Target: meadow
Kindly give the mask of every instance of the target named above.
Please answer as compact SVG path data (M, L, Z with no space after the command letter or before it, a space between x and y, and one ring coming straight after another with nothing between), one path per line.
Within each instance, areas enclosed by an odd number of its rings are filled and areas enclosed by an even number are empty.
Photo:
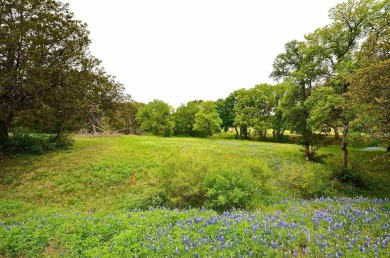
M298 145L226 139L219 137L205 139L172 137L168 138L149 136L119 136L115 137L76 137L72 148L41 155L20 155L0 159L0 255L7 257L231 257L303 257L310 256L385 257L390 255L389 217L390 213L390 168L388 156L380 152L363 151L363 145L350 148L350 171L345 175L340 175L340 150L338 146L322 147L318 153L323 159L316 163L310 163L305 161Z

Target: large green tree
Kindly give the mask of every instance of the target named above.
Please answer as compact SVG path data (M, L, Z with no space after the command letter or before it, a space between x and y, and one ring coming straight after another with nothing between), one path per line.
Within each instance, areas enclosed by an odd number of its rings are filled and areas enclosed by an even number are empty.
M289 83L281 83L272 87L272 92L274 104L273 113L269 120L271 126L273 130L272 134L275 141L279 142L283 141L283 136L285 131L288 127L289 124L287 119L285 115L286 111L283 107L282 103L284 98L288 93L291 86Z
M215 133L220 133L221 131L220 125L222 124L222 120L220 118L216 108L216 104L212 101L206 101L200 104L200 110L196 113L195 118L195 123L193 129L199 133L200 135L207 136L211 136Z
M242 139L242 138L246 139L249 137L250 133L250 129L253 125L252 124L252 116L254 104L253 98L250 96L250 92L246 89L241 89L236 91L236 103L234 107L235 113L236 113L234 121L234 127L239 128L239 138Z
M187 105L182 105L176 109L175 113L173 114L174 124L175 122L174 132L176 135L191 136L195 136L194 126L195 124L195 117L198 112L200 109L201 103L204 101L196 100L195 101L191 101L186 104Z
M364 42L370 41L374 37L380 35L389 28L389 1L361 0L351 0L340 4L330 10L329 16L333 22L329 25L318 29L315 32L305 35L309 46L322 56L326 67L321 77L327 86L333 87L335 93L339 95L343 101L336 114L331 115L340 118L342 130L342 137L343 169L347 171L348 165L348 134L355 114L352 103L349 97L349 88L351 84L349 79L356 71L359 67L356 56L362 48Z
M110 130L115 131L126 134L140 134L141 130L140 126L136 119L136 116L140 108L146 104L140 103L135 101L130 98L126 101L112 103L108 109L104 110L104 114L108 121L107 122Z
M314 48L310 47L306 42L294 40L285 44L285 51L277 56L274 62L271 77L277 80L283 79L289 82L291 87L284 101L283 105L285 112L285 116L289 122L292 130L301 135L301 142L304 147L304 151L307 160L313 160L316 149L316 137L312 129L308 126L307 122L309 118L310 112L309 108L304 104L311 94L312 90L320 81L320 77L323 73L324 68L323 63L323 59Z
M234 108L237 102L237 92L235 91L228 95L229 96L224 99L218 99L216 102L217 110L219 115L222 120L222 124L221 126L225 133L230 128L234 127L234 122L236 115ZM238 137L238 131L236 127L235 128Z
M260 139L266 139L267 129L272 128L272 114L275 112L276 102L274 91L274 86L267 84L260 84L249 90L254 99L254 111L252 119L252 123L254 128L256 132L260 137Z
M372 21L365 41L364 41L360 50L356 55L358 68L357 72L350 76L350 90L349 94L352 104L358 111L352 124L357 127L367 135L377 138L386 138L390 141L390 60L390 1L382 1L374 7L380 11L375 12L375 22ZM387 152L390 152L390 142L387 147Z
M171 136L173 133L174 124L172 114L174 109L170 105L160 100L154 100L145 105L140 108L137 114L137 122L141 125L141 129L147 132L153 133L154 135L165 136Z
M331 127L334 130L336 139L340 139L339 138L338 128L342 126L342 122L340 114L342 114L343 98L337 93L333 87L327 86L322 86L314 89L310 97L305 101L305 105L307 106L310 111L310 115L308 119L308 126L314 130L319 130L326 133L330 132Z
M272 123L271 118L276 106L274 91L273 92L274 86L267 84L261 84L247 90L243 89L237 92L237 99L235 109L236 114L235 121L235 125L243 129L243 135L245 139L247 137L246 132L247 129L249 134L249 128L253 128L258 135L263 140L266 136L267 129L272 127Z
M86 25L74 18L67 5L54 0L0 0L0 134L0 145L4 145L8 138L9 131L14 125L16 120L18 126L32 128L56 133L58 135L67 129L71 130L77 125L81 125L82 116L94 105L99 105L117 98L121 93L123 87L98 68L100 61L90 55L88 48L90 42Z
M361 69L351 77L351 89L350 94L352 105L357 106L359 111L356 115L353 123L357 126L364 132L373 137L390 139L390 59L388 59ZM390 142L387 147L387 152L390 152Z

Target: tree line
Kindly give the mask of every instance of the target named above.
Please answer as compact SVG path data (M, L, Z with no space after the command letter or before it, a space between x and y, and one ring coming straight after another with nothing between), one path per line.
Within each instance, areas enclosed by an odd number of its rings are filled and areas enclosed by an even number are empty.
M276 85L260 84L253 88L236 90L226 98L215 102L219 117L211 115L214 111L201 108L203 114L210 114L202 123L210 125L219 123L223 129L234 128L239 138L247 138L251 130L261 139L265 139L268 129L273 128L273 138L277 141L282 141L284 131L288 129L299 134L304 153L308 161L314 160L317 150L323 141L321 132L334 131L337 138L341 132L341 146L344 172L348 167L348 142L352 134L359 134L368 137L390 141L390 8L390 1L360 0L350 0L336 6L329 11L331 23L305 35L303 40L293 40L285 44L284 52L277 55L273 64L273 70L270 76L280 82ZM194 135L199 127L195 122L201 102L189 102L187 106L183 105L173 115L173 132ZM141 126L145 118L142 114L140 118ZM386 150L390 153L390 142ZM203 133L207 134L205 128ZM198 124L200 119L198 114Z
M246 139L252 134L265 141L269 129L272 129L272 140L279 142L284 142L287 129L300 135L300 142L307 160L314 160L318 148L323 144L323 132L334 131L336 137L341 137L344 170L348 169L348 144L351 134L361 134L367 137L390 140L390 25L390 0L351 0L337 5L329 11L331 23L305 35L303 40L293 40L285 44L284 50L275 59L270 77L279 82L275 85L260 84L248 89L238 89L225 98L214 101L193 100L175 109L159 99L146 104L137 102L124 92L124 87L100 67L100 61L89 52L90 39L86 24L76 20L66 4L53 0L0 0L0 152L6 152L11 139L22 129L32 133L43 133L51 135L50 141L57 141L69 132L76 132L82 129L89 132L114 131L127 134L138 134L145 132L163 136L180 135L203 137L231 129L235 131L237 138ZM386 149L390 151L390 143Z

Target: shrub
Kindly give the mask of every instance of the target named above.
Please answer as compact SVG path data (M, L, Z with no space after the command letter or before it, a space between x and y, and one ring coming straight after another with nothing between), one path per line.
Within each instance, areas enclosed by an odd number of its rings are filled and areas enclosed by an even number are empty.
M152 206L156 206L156 204L173 208L196 207L201 207L204 203L206 196L206 191L204 187L204 179L209 167L208 162L199 158L201 156L195 154L191 155L185 154L187 155L180 155L170 158L158 168L151 172L149 182L154 185L154 191L144 192L147 195L145 200Z
M238 170L224 169L219 171L210 171L205 178L205 187L207 190L207 195L206 206L218 211L222 211L230 209L234 207L239 208L244 208L250 205L256 191L256 186L255 179L249 170Z
M61 134L57 136L45 134L37 134L22 130L15 130L10 137L5 147L6 153L13 154L27 154L40 155L48 152L66 148L72 145L73 141L69 134Z
M325 196L330 196L334 195L335 191L332 182L332 177L333 173L325 168L320 164L307 163L303 164L291 163L284 163L281 167L280 171L280 175L277 179L285 190L293 194L303 198L309 198Z

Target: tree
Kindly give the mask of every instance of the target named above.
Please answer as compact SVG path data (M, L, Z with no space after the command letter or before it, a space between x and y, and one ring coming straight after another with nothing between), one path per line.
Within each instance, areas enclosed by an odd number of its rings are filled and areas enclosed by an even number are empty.
M173 133L174 124L172 116L173 108L166 103L160 100L153 100L153 101L142 107L138 110L136 121L141 125L141 129L147 132L153 133L154 135L165 136L171 136Z
M314 86L320 82L320 77L323 73L324 67L322 58L315 49L309 46L306 42L294 40L285 44L285 52L278 55L275 60L273 66L273 71L270 76L276 80L285 79L291 84L291 88L286 97L283 105L286 112L285 116L289 122L292 130L301 134L301 142L304 147L304 151L307 160L312 161L316 153L315 139L317 138L307 124L310 112L305 102L310 95Z
M265 139L267 130L269 128L272 126L271 121L272 113L274 113L276 102L275 104L274 86L267 84L261 84L247 90L243 89L236 91L236 104L234 108L236 114L234 122L234 125L240 127L241 137L247 138L249 134L249 128L254 128L255 132L260 136L260 139Z
M250 133L250 128L252 125L252 121L253 105L254 107L253 101L248 90L244 89L241 89L236 91L236 103L234 107L234 108L236 115L234 121L234 127L236 127L240 128L240 132L239 137L240 139L244 138L247 139Z
M191 101L186 104L187 105L183 105L179 106L173 115L173 119L175 124L174 131L176 135L195 136L194 126L195 124L195 116L198 112L200 110L202 101Z
M215 133L220 133L221 130L220 125L222 124L222 120L220 118L216 109L216 106L214 102L210 101L206 101L200 104L200 110L196 113L195 118L194 130L205 136L211 136Z
M352 101L352 105L357 106L359 111L356 116L354 123L371 136L390 139L390 63L390 59L385 60L361 69L353 75L351 79L350 94ZM387 152L390 152L390 142L387 147Z
M284 132L288 127L288 122L285 116L286 111L284 109L282 105L282 102L284 98L288 92L290 88L291 87L289 83L281 83L274 86L273 85L272 91L274 103L274 110L273 114L270 118L270 123L272 127L273 131L272 133L275 141L280 142L282 141Z
M221 128L226 132L227 132L229 128L234 127L234 122L236 115L234 108L236 104L237 100L237 92L235 91L228 95L229 96L224 99L218 99L216 102L217 110L219 115L222 120ZM237 135L238 137L238 132L237 128L235 128Z
M310 109L310 115L308 121L308 125L314 130L319 130L327 132L329 131L329 128L333 128L335 132L335 137L339 138L338 132L338 128L342 125L342 118L340 115L342 112L343 99L340 95L336 93L334 88L329 86L324 86L314 89L310 97L305 101L305 105Z
M0 145L4 145L8 138L9 131L14 125L56 133L57 137L64 131L73 129L81 124L81 119L87 110L93 105L99 105L106 101L111 101L121 94L123 87L108 76L98 66L100 61L90 55L88 48L90 42L86 25L73 18L73 14L68 9L68 5L52 0L0 0L0 75L1 79L0 86Z
M22 110L18 112L18 116L14 120L14 127L26 127L34 130L38 132L53 133L58 137L65 131L71 132L79 129L84 126L85 118L89 116L95 111L95 119L101 110L101 116L104 116L104 111L112 107L113 103L122 97L122 85L117 83L103 71L96 73L88 71L81 72L75 71L70 71L70 75L66 74L67 78L62 78L57 86L52 87L40 96L36 97L37 103L34 108Z
M376 21L371 21L370 29L367 34L366 40L363 42L362 47L356 54L358 70L350 76L350 89L349 94L352 104L358 111L355 118L352 122L353 125L363 131L365 134L375 138L386 138L390 141L390 86L390 1L381 1L373 8L380 11L373 12ZM387 148L387 152L390 152L390 142Z
M272 114L275 112L276 102L274 91L274 86L267 84L260 84L249 90L249 94L253 95L254 101L254 112L252 118L252 123L255 130L260 137L260 139L266 139L267 130L272 126L271 121Z
M139 109L145 104L136 102L131 99L124 102L114 102L110 108L104 111L105 116L108 118L108 123L110 130L116 131L127 134L140 134L141 130L140 126L136 119L137 114Z
M324 58L326 68L322 76L326 84L334 88L335 92L341 96L343 100L339 115L341 119L342 133L342 141L341 148L343 156L343 170L346 171L348 167L348 135L353 117L352 104L349 97L350 76L355 73L358 68L358 64L356 61L356 53L360 50L365 39L371 40L371 34L379 35L388 29L389 25L389 0L382 1L366 0L357 1L350 0L340 4L330 10L330 16L332 23L306 36L309 45Z

